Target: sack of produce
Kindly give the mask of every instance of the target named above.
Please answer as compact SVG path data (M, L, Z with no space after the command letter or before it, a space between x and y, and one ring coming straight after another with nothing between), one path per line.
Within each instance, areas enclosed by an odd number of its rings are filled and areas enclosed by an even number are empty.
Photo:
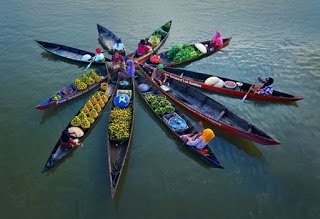
M196 43L195 46L202 54L206 54L207 52L207 48L201 43Z
M87 54L86 54L82 56L81 60L84 61L88 61L92 58L91 55Z
M149 86L146 84L140 84L138 87L138 88L140 91L140 92L144 93L142 92L147 92L149 90Z
M161 61L161 59L159 55L154 55L150 57L150 62L152 62L154 64L159 64Z
M215 87L222 88L224 87L224 81L220 79L219 80L216 84L212 85Z
M214 85L219 82L220 79L218 77L212 76L214 77L210 77L206 79L204 83L207 85L213 86Z

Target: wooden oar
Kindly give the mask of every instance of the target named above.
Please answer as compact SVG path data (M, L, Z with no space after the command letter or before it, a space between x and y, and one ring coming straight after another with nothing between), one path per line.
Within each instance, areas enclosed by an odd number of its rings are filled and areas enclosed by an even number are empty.
M86 67L85 70L87 70L92 66L90 65L94 62L95 58L95 55L90 62Z
M251 90L255 85L255 84L257 81L257 79L254 83L253 85L252 83L252 85L249 89L245 95L242 99L242 101L241 99L242 103L244 103L248 95Z

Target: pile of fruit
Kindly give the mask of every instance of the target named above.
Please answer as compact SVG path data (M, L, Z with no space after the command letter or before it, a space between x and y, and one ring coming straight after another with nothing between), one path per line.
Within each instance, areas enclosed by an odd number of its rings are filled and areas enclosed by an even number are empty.
M80 78L79 78L74 81L74 85L76 86L78 90L83 90L95 83L100 82L101 78L100 77L94 70L95 69L91 69L89 73L88 74L84 73L82 74Z
M54 94L56 95L52 96L52 100L57 101L61 99L62 97L58 94Z
M119 140L126 140L129 138L130 132L130 128L132 117L132 108L130 107L123 109L121 109L116 107L112 109L110 116L109 133L109 137L110 139Z
M168 59L172 60L174 62L179 62L194 58L199 56L202 54L200 50L199 50L193 45L183 44L179 44L181 45L175 45L168 51L166 55Z
M95 119L99 116L99 112L104 108L106 103L108 102L109 96L103 92L99 91L98 91L93 95L91 97L81 109L79 114L74 117L71 121L71 125L76 127L80 126L84 129L86 129L90 128L91 124L94 123Z
M159 39L159 36L155 35L151 35L148 41L152 46L157 46L160 42L161 36Z
M173 113L175 110L173 106L171 105L170 101L167 100L165 96L161 95L158 95L156 96L152 94L148 94L147 93L146 98L157 114L162 115L166 113Z

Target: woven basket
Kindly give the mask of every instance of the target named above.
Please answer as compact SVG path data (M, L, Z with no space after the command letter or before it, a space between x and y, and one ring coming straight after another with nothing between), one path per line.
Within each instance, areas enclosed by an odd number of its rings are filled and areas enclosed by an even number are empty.
M105 91L109 90L108 89L108 83L104 83L106 82L102 83L101 84L101 89Z

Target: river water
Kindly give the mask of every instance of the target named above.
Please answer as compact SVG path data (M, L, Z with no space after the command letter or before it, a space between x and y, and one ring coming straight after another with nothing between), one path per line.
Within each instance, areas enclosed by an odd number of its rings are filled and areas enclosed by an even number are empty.
M319 192L320 176L319 122L320 74L320 2L316 0L268 0L209 0L115 1L47 0L9 1L0 0L0 50L1 94L0 101L1 141L0 152L1 218L57 218L61 219L68 218L205 218L320 218L320 196ZM44 175L40 172L62 130L91 94L88 94L48 111L36 111L33 107L59 89L72 81L83 72L84 67L69 63L46 54L33 40L40 40L58 43L92 51L98 46L96 23L106 26L121 37L128 51L132 51L140 40L171 18L173 23L169 38L160 51L167 49L177 43L193 43L211 38L216 30L220 30L225 37L233 36L230 45L221 52L184 67L190 70L206 72L254 83L256 76L272 76L275 80L274 87L278 90L304 97L302 101L292 104L256 102L250 101L244 104L239 99L213 94L208 94L282 143L277 146L263 146L213 128L217 136L210 144L225 169L208 169L179 148L179 143L146 107L140 98L136 99L136 122L130 156L115 200L111 199L107 165L106 145L108 109L84 142L84 148L79 148L55 170Z

